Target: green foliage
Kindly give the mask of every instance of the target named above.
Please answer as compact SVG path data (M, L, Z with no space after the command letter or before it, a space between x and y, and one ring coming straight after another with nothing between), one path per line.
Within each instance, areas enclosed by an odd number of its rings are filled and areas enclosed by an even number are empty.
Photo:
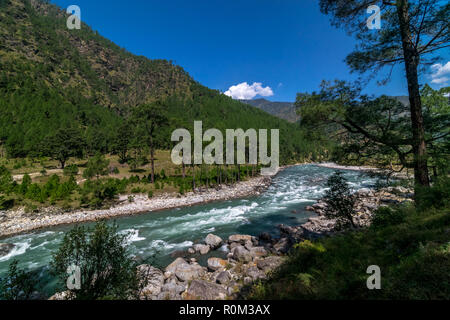
M71 164L73 165L66 166L63 171L65 176L73 176L78 174L79 170L78 166L75 164Z
M98 180L100 176L103 176L108 174L108 172L109 160L106 160L104 156L99 153L97 153L94 157L90 158L87 164L87 168L86 169L83 173L83 177L89 179L95 176Z
M0 193L9 193L13 187L13 180L12 176L10 172L6 167L2 166L0 166Z
M404 210L396 210L389 207L379 207L373 214L371 227L376 228L382 228L399 224L405 221L406 217Z
M74 128L68 128L66 129L60 129L53 135L47 137L42 146L43 154L48 155L59 161L61 165L61 168L65 169L65 164L67 160L71 157L81 157L83 152L84 142L79 130Z
M448 300L450 296L450 275L448 271L450 267L449 234L450 220L449 207L420 211L406 205L396 209L396 215L404 216L403 222L386 223L377 227L316 240L315 242L305 241L295 246L284 264L266 281L252 288L247 298L263 300L280 299L326 299L333 300L350 299L354 300L369 299L437 299ZM366 284L368 276L366 272L369 265L379 265L382 272L382 290L368 290Z
M14 260L10 263L8 272L4 278L0 278L0 300L29 300L37 287L38 281L35 275L22 269L18 268L18 260Z
M336 219L339 226L344 228L350 225L355 227L352 217L354 213L354 207L356 199L354 195L351 192L347 180L343 177L341 172L336 172L327 180L327 185L328 189L324 197L324 201L327 205L325 211L326 216L333 219Z
M424 210L431 207L438 208L448 206L450 202L450 177L446 176L442 176L429 188L419 188L416 196L419 200L419 209Z
M67 233L58 251L54 254L51 266L54 273L60 280L62 285L65 286L67 279L67 269L71 266L76 266L80 268L81 276L81 288L70 290L70 294L71 298L81 300L95 300L107 298L114 299L128 299L136 295L139 287L137 275L137 262L132 259L126 245L129 234L118 234L116 225L109 226L104 222L99 222L92 228L88 228L81 226L77 226Z

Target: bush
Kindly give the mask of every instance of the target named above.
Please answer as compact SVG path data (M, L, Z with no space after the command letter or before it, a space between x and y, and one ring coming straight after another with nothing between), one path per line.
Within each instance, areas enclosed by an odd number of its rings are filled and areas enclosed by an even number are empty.
M150 190L148 193L148 197L149 199L153 198L153 191Z
M91 229L82 226L78 226L74 228L65 235L63 242L54 256L51 265L52 271L60 280L62 285L65 287L68 275L66 271L71 266L75 266L80 269L81 277L81 285L79 289L75 289L69 290L71 298L79 300L95 300L107 298L114 299L129 299L130 297L137 296L139 284L136 270L137 266L137 262L132 259L126 245L129 234L118 234L116 225L109 226L104 222L99 222Z
M73 165L66 166L63 171L65 176L73 176L78 174L79 170L78 166L75 164L71 164Z
M325 215L329 218L336 219L339 227L346 227L350 225L355 227L352 217L354 213L354 207L356 199L354 195L352 195L348 184L346 179L343 177L341 172L335 172L335 174L330 177L327 182L327 186L330 190L327 190L325 195L324 200L327 205L325 209Z
M18 260L13 260L9 267L8 273L7 273L5 278L0 278L0 300L28 300L36 289L38 281L34 275L30 273L18 268Z
M415 202L419 203L419 209L424 210L431 207L437 208L446 206L450 204L450 178L445 177L435 182L433 186L426 188L418 188L416 195L417 201Z
M0 196L0 210L6 210L11 209L14 205L15 201L14 199L10 199L3 197L5 196Z
M373 213L372 224L372 228L380 228L387 227L393 225L397 225L405 221L406 215L403 210L394 210L389 207L380 207Z

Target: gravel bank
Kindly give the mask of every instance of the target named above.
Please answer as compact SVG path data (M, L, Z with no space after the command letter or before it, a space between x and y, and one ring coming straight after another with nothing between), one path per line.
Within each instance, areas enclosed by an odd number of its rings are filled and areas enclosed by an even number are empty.
M268 187L271 182L271 178L261 176L244 181L232 186L223 186L219 189L210 189L201 193L188 193L183 196L171 194L164 194L160 196L149 199L147 196L142 194L134 195L134 201L130 203L127 195L120 196L118 204L108 209L94 210L79 210L71 212L65 212L59 208L51 207L45 209L38 213L26 213L23 207L17 210L0 211L0 238L3 238L30 231L47 227L68 224L78 223L129 215L144 213L155 211L180 207L196 205L216 201L220 201L257 195Z

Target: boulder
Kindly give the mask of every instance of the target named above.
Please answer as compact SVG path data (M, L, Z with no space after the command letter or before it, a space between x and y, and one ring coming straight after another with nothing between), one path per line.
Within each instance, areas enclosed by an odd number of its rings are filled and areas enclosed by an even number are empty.
M203 280L193 280L190 284L189 288L186 291L182 296L184 300L224 300L227 295L227 290L221 286L217 284L208 282Z
M214 250L215 249L219 248L223 242L223 240L219 237L215 235L209 233L205 239L205 243L210 246L210 248Z
M238 242L245 245L246 241L251 241L252 239L253 238L249 235L230 235L228 240L229 240L230 243L234 242Z
M0 243L0 257L6 256L7 255L15 248L15 245L14 244L4 243Z
M247 250L251 250L251 249L253 246L253 242L251 241L246 241L244 246Z
M279 254L283 254L288 252L290 247L290 244L288 239L286 238L281 238L278 242L273 245L274 250Z
M207 254L210 250L210 249L209 245L201 244L197 244L193 247L196 252L202 254L200 255L204 255Z
M221 271L216 277L216 282L220 284L224 284L228 283L231 279L231 276L229 272L227 271Z
M218 258L213 257L208 259L207 263L210 270L215 271L225 268L228 262L225 260Z
M270 242L272 239L271 235L267 232L263 232L265 233L261 233L259 236L259 239L266 242Z
M245 275L252 278L254 281L259 279L263 279L267 277L266 276L265 272L261 270L254 266L250 266L245 272Z
M250 249L250 253L253 258L258 257L262 257L267 256L268 253L267 252L264 247L254 247Z
M233 259L238 260L236 261L248 262L252 261L252 256L249 250L240 245L232 249Z
M174 282L171 282L164 284L162 288L162 292L167 292L171 294L172 295L180 294L185 291L185 286L178 284Z
M187 263L183 258L179 257L170 264L165 268L165 271L174 274L176 269L179 265Z
M161 291L164 284L164 275L162 271L152 266L148 265L139 265L138 268L138 275L142 285L144 286L141 292L141 299L148 299L158 295Z
M188 281L199 278L205 274L205 270L198 264L191 264L185 263L177 266L175 273L176 277L181 281Z
M172 293L173 292L168 292L164 291L166 292L162 292L154 299L157 300L168 300L173 301L182 300L182 298L180 294Z
M258 260L256 263L257 267L266 273L275 269L282 264L283 260L283 258L278 256L270 256L263 259Z
M63 292L59 292L50 297L49 300L56 301L71 300L73 299L72 294L70 291L65 291Z

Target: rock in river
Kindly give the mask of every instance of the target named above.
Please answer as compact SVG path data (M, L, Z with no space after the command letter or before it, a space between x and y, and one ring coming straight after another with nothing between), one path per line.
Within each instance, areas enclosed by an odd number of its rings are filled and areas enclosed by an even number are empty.
M248 262L252 261L252 257L251 253L247 249L240 245L239 245L232 249L233 259L238 260L236 261Z
M0 243L0 257L6 256L7 255L13 250L15 246L14 244L4 243Z
M248 241L252 241L252 237L249 235L230 235L228 240L229 240L230 244L232 242L240 242L238 243L244 244Z
M205 239L205 243L210 246L213 250L219 248L221 245L223 241L220 237L217 236L212 234L208 234L206 238Z

